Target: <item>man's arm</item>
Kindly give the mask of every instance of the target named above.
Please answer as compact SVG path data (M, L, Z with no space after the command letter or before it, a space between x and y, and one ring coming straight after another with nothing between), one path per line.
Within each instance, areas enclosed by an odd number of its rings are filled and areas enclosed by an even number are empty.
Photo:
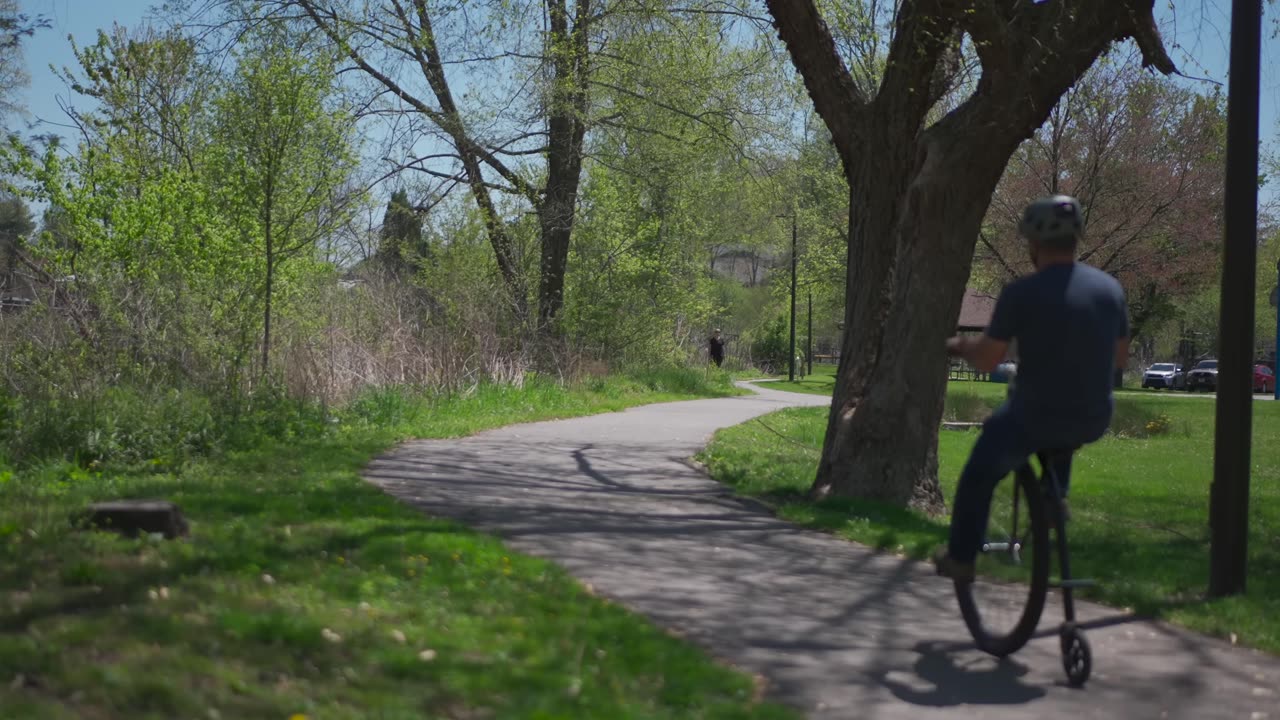
M979 372L988 373L994 370L1007 356L1010 343L1017 335L1019 301L1016 296L1019 291L1019 282L1005 288L997 299L989 324L981 336L956 336L949 339L946 345L949 354L962 357Z
M1131 333L1128 312L1128 307L1124 292L1117 282L1117 300L1119 321L1116 333L1116 341L1114 362L1117 369L1126 369L1129 359L1130 337Z
M995 339L988 335L984 334L978 337L959 336L951 338L947 341L948 354L960 356L976 369L981 372L992 372L1007 355L1009 342Z

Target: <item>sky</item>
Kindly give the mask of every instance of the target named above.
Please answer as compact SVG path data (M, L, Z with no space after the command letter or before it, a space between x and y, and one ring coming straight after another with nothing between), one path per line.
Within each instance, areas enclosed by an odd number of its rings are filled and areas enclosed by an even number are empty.
M40 32L26 44L26 60L31 79L25 101L33 120L43 123L36 128L40 132L58 131L56 124L65 120L58 100L81 102L49 68L50 64L57 66L74 65L74 57L66 38L70 33L82 44L92 43L98 28L109 28L113 21L126 26L133 26L145 20L156 0L19 0L19 5L25 13L45 15L51 22L51 28ZM1227 78L1230 0L1156 0L1156 12L1172 57L1182 73L1207 80L1182 80L1193 85L1208 86L1209 80L1225 83ZM1280 39L1275 37L1277 13L1268 13L1263 42L1260 134L1264 143L1273 144L1280 136L1277 121L1280 116ZM1271 193L1280 192L1280 188L1268 188Z
M26 104L33 120L43 123L35 130L39 132L59 131L57 127L45 123L64 123L66 118L59 106L59 97L64 102L77 99L64 82L57 78L49 68L51 64L57 67L75 66L75 59L66 36L73 35L79 45L93 44L98 28L109 28L114 21L126 26L133 26L143 21L156 0L18 0L21 11L29 15L42 15L49 19L51 28L37 32L25 45L25 59L31 81L26 94Z

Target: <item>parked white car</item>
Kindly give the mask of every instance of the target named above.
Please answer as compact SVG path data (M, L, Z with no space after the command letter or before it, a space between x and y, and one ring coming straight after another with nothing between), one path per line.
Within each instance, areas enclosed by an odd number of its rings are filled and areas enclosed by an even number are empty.
M1182 365L1174 363L1155 363L1144 371L1141 388L1154 388L1177 389L1183 386L1185 379Z

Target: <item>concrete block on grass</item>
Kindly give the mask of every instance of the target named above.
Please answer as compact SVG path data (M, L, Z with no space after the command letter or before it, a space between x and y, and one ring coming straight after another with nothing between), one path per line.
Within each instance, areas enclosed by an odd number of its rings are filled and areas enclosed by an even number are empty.
M77 526L120 533L127 537L137 537L143 534L161 534L167 539L189 536L189 526L181 510L175 503L159 500L112 500L93 504L73 517L73 524Z

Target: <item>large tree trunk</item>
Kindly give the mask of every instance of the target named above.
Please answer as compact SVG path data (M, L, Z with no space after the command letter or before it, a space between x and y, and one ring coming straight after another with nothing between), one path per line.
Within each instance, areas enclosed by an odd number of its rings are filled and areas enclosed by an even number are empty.
M547 0L550 31L550 47L553 75L548 123L548 175L539 215L542 244L539 293L539 325L545 331L553 331L555 319L564 303L564 284L582 166L588 97L587 85L589 65L588 26L590 19L590 0L576 0L572 25L565 0Z
M964 151L969 142L940 136L927 140L915 161L883 156L904 154L902 137L878 156L868 156L856 164L863 178L850 193L850 238L845 336L824 449L812 492L820 497L832 494L861 497L939 513L944 503L937 476L937 432L941 420L946 382L946 363L942 340L954 331L976 239L989 199L1003 168L998 150L985 145L981 154ZM900 168L888 183L883 169L887 166ZM915 151L916 141L906 140L905 150Z
M575 215L582 160L583 124L567 112L552 115L549 122L550 136L546 193L539 211L542 250L541 254L539 296L539 322L543 329L550 330L563 304L564 284L572 229Z
M850 495L940 512L944 505L937 478L937 439L946 385L944 339L953 333L983 216L1004 167L1016 146L1044 121L1059 98L1114 40L1134 36L1148 61L1167 73L1175 69L1164 51L1151 14L1152 0L1084 0L1038 4L983 1L905 0L899 8L881 82L873 97L855 85L813 0L765 0L781 36L839 150L851 191L845 334L826 440L812 492L817 496ZM929 112L947 90L960 35L969 34L984 70L975 90L964 103L926 130Z
M571 184L575 186L572 190L564 188L553 202L551 194L552 186L548 183L548 195L539 215L541 230L542 248L540 268L539 303L539 322L542 329L551 329L564 301L564 286L576 199L577 173Z

